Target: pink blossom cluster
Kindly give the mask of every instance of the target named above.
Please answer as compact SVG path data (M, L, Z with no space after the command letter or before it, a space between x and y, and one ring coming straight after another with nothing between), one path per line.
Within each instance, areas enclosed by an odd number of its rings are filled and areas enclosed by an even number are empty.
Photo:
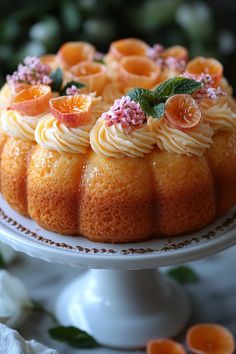
M124 129L126 133L132 132L132 128L139 127L146 122L146 116L142 110L139 104L134 101L128 96L124 96L120 99L115 99L113 106L110 107L109 111L102 114L102 118L107 121L109 126L115 125L120 123Z
M24 83L34 85L40 84L44 84L48 85L52 83L52 79L49 76L51 70L50 66L46 64L41 62L39 58L35 57L28 56L23 60L23 64L19 64L17 70L11 75L7 75L7 82L11 85L15 85L19 83Z
M66 95L74 95L79 94L80 90L79 88L74 85L71 86L66 89Z
M214 81L210 74L201 73L200 75L194 75L187 72L184 72L181 76L189 78L202 83L203 85L200 89L196 90L193 95L192 95L194 99L198 100L206 98L215 99L216 99L222 96L225 96L226 94L220 87L214 88Z
M164 48L163 46L159 44L155 44L153 47L148 50L148 57L156 62L157 65L164 69L165 68L175 71L179 72L183 72L185 70L186 66L186 61L183 59L178 59L172 56L169 56L165 58L162 57L162 53L164 52Z
M95 61L99 61L103 60L103 59L105 55L104 53L97 51L96 51L94 55L94 59Z

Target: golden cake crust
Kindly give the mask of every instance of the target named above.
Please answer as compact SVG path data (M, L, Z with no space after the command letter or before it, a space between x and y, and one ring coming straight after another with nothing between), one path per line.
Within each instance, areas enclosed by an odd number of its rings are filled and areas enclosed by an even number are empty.
M12 207L24 215L28 215L45 228L59 233L71 235L83 235L93 241L108 242L130 242L148 239L154 236L159 237L163 235L175 235L197 230L213 220L215 216L221 214L233 205L236 200L236 130L230 132L218 132L214 137L214 143L205 153L203 157L198 157L167 153L156 148L150 153L141 158L128 158L118 159L102 157L91 151L83 155L79 155L67 153L62 154L42 148L34 143L11 137L6 137L1 131L0 135L1 167L1 191L4 197Z

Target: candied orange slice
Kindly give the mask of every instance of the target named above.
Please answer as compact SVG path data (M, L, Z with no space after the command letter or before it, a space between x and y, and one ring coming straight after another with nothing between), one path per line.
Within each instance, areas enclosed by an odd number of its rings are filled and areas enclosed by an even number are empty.
M21 114L35 116L48 110L49 106L49 101L52 97L52 94L51 87L46 85L37 85L31 86L30 84L30 86L20 91L15 97L11 105L13 109L14 109L20 112Z
M197 127L200 124L202 117L201 111L195 100L189 95L185 94L177 94L172 96L166 101L165 106L165 117L168 123L171 127L176 128L182 130L190 130Z
M77 64L82 61L87 60L93 60L93 59L95 52L95 47L94 47L90 44L86 42L79 41L77 42L68 42L62 45L57 54L59 63L65 68L67 69Z
M16 83L13 88L14 94L18 94L19 92L25 89L30 87L32 85L25 83Z
M149 88L154 86L157 81L159 75L161 70L159 66L158 66L150 59L146 57L138 56L130 56L128 57L124 57L121 61L118 69L119 71L119 78L122 83L127 87L134 87Z
M215 84L214 86L218 86L221 80L223 73L223 67L221 63L217 60L213 58L197 57L189 62L188 63L186 69L189 73L195 75L199 75L203 73L211 75L212 79L213 79Z
M70 71L72 75L73 80L75 80L84 83L89 91L92 92L96 91L97 95L102 90L106 82L106 66L95 62L84 61L72 67Z
M175 341L168 339L155 339L157 340L152 340L148 342L147 349L147 354L186 354L186 352L183 346Z
M119 60L127 56L132 56L137 55L142 56L146 56L149 47L148 46L145 42L139 39L131 38L128 38L119 40L116 41L111 43L110 47L109 52L114 59Z
M90 120L90 115L92 100L91 95L79 94L78 95L68 96L63 96L51 99L49 103L51 113L58 121L70 127L76 127L88 124Z
M47 64L53 71L57 65L57 56L52 54L46 54L48 55L44 55L40 57L40 61L44 64Z
M235 349L235 343L234 338L230 331L224 327L219 325L213 324L200 324L191 327L187 332L186 341L188 347L192 353L199 354L233 354Z
M172 46L164 50L162 54L160 55L164 58L173 57L177 59L178 60L182 60L187 61L188 57L188 52L186 48L182 46L176 45L177 46Z

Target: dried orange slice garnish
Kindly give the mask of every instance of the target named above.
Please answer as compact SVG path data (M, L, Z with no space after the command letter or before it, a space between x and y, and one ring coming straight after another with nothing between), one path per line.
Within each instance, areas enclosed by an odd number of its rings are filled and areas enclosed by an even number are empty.
M124 57L121 61L119 67L119 78L122 83L127 87L134 87L149 88L154 86L157 81L159 75L161 70L159 66L158 66L150 59L145 57L139 56L132 56L128 57Z
M188 347L192 353L199 354L233 354L235 349L235 343L234 338L230 331L224 327L219 325L213 324L201 324L190 327L187 332L186 341Z
M212 58L198 57L197 57L189 62L188 63L186 69L190 74L197 75L201 75L202 73L210 75L214 81L214 86L218 86L222 77L223 73L223 67L221 63L217 60Z
M165 106L165 118L170 126L182 130L190 130L197 127L200 124L202 117L201 111L195 100L189 95L185 94L177 94L172 96L166 101Z
M13 87L13 92L15 95L19 93L21 91L27 88L31 87L31 85L26 83L16 83Z
M155 339L157 340L152 340L148 342L147 349L147 354L186 354L186 352L183 346L177 342L169 339Z
M56 68L57 66L57 56L53 54L46 54L48 55L44 55L40 57L40 61L44 64L47 64L52 70Z
M49 103L51 113L58 121L70 127L76 127L88 124L90 120L90 115L92 99L90 95L78 94L79 95L67 96L63 96L51 99Z
M95 62L84 61L72 67L70 71L72 75L72 79L83 83L87 86L87 88L90 92L94 92L95 91L98 95L103 88L106 82L106 66Z
M94 47L90 44L86 42L79 41L77 42L68 42L62 45L57 54L58 60L61 65L65 68L67 69L77 64L82 61L87 60L93 60L93 59L95 52L95 47Z
M114 59L119 60L124 57L128 56L132 56L136 55L141 56L146 56L149 47L148 46L145 42L139 39L131 38L126 38L128 39L123 39L112 42L110 46L109 53Z
M52 97L52 94L51 87L46 85L37 85L31 86L31 85L26 88L20 91L15 97L11 105L12 108L20 112L21 114L35 116L48 110L49 106L49 101Z
M188 57L188 52L186 48L182 46L176 45L177 46L172 46L166 49L161 53L161 57L164 58L172 57L178 60L182 60L187 61Z

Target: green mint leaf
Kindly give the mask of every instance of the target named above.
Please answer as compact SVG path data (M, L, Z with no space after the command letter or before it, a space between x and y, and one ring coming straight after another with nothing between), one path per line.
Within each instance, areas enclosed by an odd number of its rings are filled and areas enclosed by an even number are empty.
M146 89L140 88L135 88L131 90L126 94L132 99L132 100L140 104L141 108L146 115L151 116L154 114L155 116L155 110L154 112L153 108L156 102L152 91Z
M153 118L158 118L159 120L162 116L163 118L163 116L165 112L165 105L164 103L160 103L156 105L153 108L154 113L153 116L152 114Z
M60 92L63 80L63 73L61 69L59 68L58 68L50 74L50 77L53 81L51 85L53 93L54 92Z
M66 91L68 87L69 88L73 85L77 87L79 89L86 87L87 86L83 83L75 81L71 80L73 81L70 81L65 85L63 87L60 91L61 96L62 95L66 95Z
M59 326L60 327L56 327L49 329L49 333L51 337L52 338L61 342L65 342L71 346L78 348L94 348L99 346L99 345L95 339L84 331L72 326L67 327Z
M197 89L201 88L202 85L203 84L194 80L182 77L174 77L164 82L155 88L154 93L155 97L156 95L156 99L158 99L163 102L164 102L171 96L177 94L190 94L194 93Z
M94 63L95 62L102 64L105 64L105 62L103 58L99 59L94 59Z
M3 268L7 267L6 266L6 264L2 254L0 252L0 269Z
M170 277L174 278L177 282L182 283L190 283L198 281L199 278L197 274L193 269L188 266L180 266L170 269L167 273Z

